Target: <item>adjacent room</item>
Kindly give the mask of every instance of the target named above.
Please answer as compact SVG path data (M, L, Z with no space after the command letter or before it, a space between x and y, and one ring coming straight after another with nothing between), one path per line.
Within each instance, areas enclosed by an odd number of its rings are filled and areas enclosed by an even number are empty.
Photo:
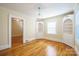
M79 27L78 29L79 25L78 21L79 15L79 4L75 3L0 3L0 56L78 56L79 54Z

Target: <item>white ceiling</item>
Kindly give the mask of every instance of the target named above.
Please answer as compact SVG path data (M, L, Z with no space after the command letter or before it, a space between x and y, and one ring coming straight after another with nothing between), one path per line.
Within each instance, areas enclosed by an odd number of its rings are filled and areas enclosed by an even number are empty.
M17 11L18 11L25 14L32 15L36 13L38 13L38 6L42 7L41 8L41 13L42 17L54 16L60 14L68 12L72 10L73 10L74 6L74 3L39 3L41 4L37 3L0 3L0 6L11 9Z

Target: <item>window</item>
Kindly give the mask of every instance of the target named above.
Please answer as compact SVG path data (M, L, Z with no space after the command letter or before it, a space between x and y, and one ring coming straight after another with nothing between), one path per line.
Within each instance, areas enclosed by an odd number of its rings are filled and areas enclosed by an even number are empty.
M56 22L48 22L47 24L47 28L48 34L56 34Z

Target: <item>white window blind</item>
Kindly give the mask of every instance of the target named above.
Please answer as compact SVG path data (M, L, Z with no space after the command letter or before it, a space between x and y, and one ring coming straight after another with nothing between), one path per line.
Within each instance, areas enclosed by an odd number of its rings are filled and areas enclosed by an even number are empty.
M56 22L48 22L47 26L48 34L56 34Z

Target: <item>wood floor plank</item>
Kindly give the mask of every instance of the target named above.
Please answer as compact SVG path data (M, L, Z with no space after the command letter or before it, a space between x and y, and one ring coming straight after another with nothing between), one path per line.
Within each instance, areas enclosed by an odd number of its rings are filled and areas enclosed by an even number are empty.
M48 55L46 49L48 46L55 47L56 49L56 53L57 51L56 55L59 56L76 56L77 55L74 49L71 47L63 43L49 40L47 39L36 39L32 41L27 44L23 44L17 47L12 48L1 51L0 50L0 55L5 56L47 56ZM51 53L53 53L52 51Z

